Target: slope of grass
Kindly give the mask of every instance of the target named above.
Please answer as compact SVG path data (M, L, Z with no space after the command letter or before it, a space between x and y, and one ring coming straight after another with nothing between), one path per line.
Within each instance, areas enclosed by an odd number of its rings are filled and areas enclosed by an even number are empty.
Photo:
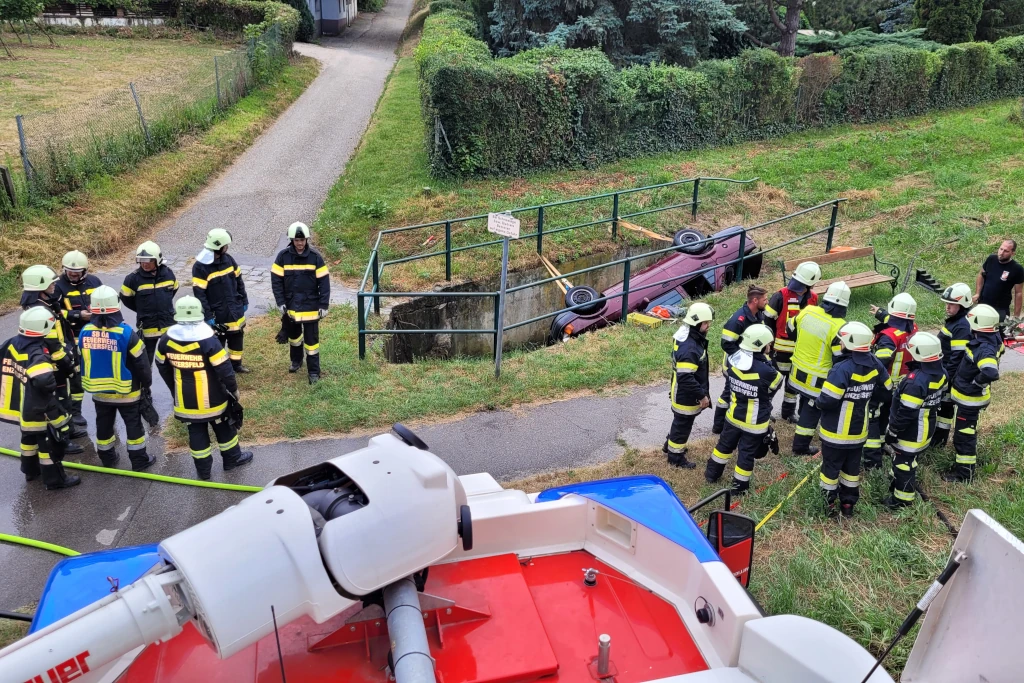
M184 139L176 149L147 158L129 173L96 178L74 195L73 204L54 210L28 210L24 219L5 222L0 237L0 262L6 266L42 262L56 265L63 254L70 249L81 249L91 255L100 256L134 244L137 236L154 222L177 207L247 148L305 89L319 71L319 64L310 58L296 58L269 83L241 100L206 132ZM20 281L9 272L0 281L0 299L9 301L20 290Z
M920 458L919 480L931 500L893 514L879 504L888 489L888 477L876 469L863 481L861 501L852 520L826 518L818 485L819 458L805 459L785 455L793 433L791 426L777 423L783 446L782 457L769 456L756 464L752 493L744 497L735 511L760 521L808 474L808 480L757 533L751 591L769 614L798 614L822 621L850 635L877 656L888 645L902 621L941 570L952 546L953 536L935 514L940 509L957 529L969 509L981 508L1019 537L1024 537L1024 477L1024 419L1011 403L1022 376L1016 373L994 386L995 401L983 419L979 447L979 477L969 486L942 482L937 473L952 464L952 450L929 451ZM594 467L542 474L505 485L509 488L533 491L585 480L653 473L669 482L687 506L722 487L703 482L703 464L716 442L706 439L690 443L691 455L702 466L693 471L669 467L662 452L628 452L616 460ZM916 629L894 651L886 663L887 671L899 672L907 661Z

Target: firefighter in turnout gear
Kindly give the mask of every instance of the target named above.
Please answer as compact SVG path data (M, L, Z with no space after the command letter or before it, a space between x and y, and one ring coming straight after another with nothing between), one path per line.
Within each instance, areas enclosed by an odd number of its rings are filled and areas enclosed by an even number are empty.
M721 335L721 346L723 350L723 376L727 376L728 364L728 357L738 351L741 335L751 325L765 322L764 310L767 304L766 290L752 284L747 290L747 302L725 323ZM730 395L727 381L717 403L714 415L712 433L720 434L723 429Z
M287 334L290 346L290 373L298 372L305 354L310 385L316 383L320 376L319 341L319 320L327 315L330 297L330 279L327 266L321 255L310 243L311 232L305 224L296 221L288 229L289 246L279 252L271 269L271 281L276 304L281 313L287 317Z
M672 405L673 417L671 428L663 448L669 464L687 469L693 469L697 465L687 460L687 444L696 416L710 405L708 343L706 335L714 316L712 308L701 301L690 305L683 317L683 323L673 337L673 357L674 369L670 389L670 400Z
M175 323L159 341L156 353L156 361L159 372L174 398L174 416L187 425L190 449L199 478L206 480L211 478L212 452L208 426L212 426L223 461L223 468L227 471L251 462L253 455L251 451L242 451L239 446L238 434L229 417L229 402L238 402L238 392L236 378L226 350L222 347L211 327L204 322L204 309L197 297L185 296L176 302Z
M765 310L766 324L774 327L775 337L772 356L772 362L787 381L792 367L792 357L795 347L795 341L789 337L789 322L808 306L818 304L818 296L811 290L821 277L820 267L815 262L805 262L797 266L787 286L775 293L770 299ZM781 417L791 422L796 422L795 416L798 400L797 394L786 381Z
M891 401L893 386L885 367L871 352L874 335L871 329L861 322L848 322L839 331L839 338L844 350L843 355L834 363L823 384L816 404L821 413L818 431L821 442L822 464L820 474L820 484L828 513L835 515L837 499L843 517L851 517L859 494L862 449L867 438L870 405Z
M951 387L954 380L961 361L972 337L972 331L966 316L973 303L972 292L969 286L963 283L956 283L946 288L941 296L946 308L946 318L945 323L938 336L942 345L943 363ZM956 412L956 405L952 399L951 393L947 392L940 405L935 435L932 442L932 447L941 447L946 445Z
M918 332L910 337L905 348L918 365L897 385L892 399L889 423L884 442L891 447L893 452L893 467L891 474L890 493L882 503L892 508L913 504L916 496L916 455L929 447L933 436L939 405L948 385L947 378L941 362L942 354L940 341L936 336L926 332Z
M731 458L734 450L738 450L732 485L733 494L744 495L749 489L755 460L764 457L769 449L778 454L778 441L770 422L773 398L782 385L785 378L770 363L766 355L774 339L770 328L763 324L755 324L746 329L741 338L739 350L730 357L727 378L730 390L730 402L726 417L726 424L705 470L705 479L710 483L718 482Z
M952 380L951 396L956 405L956 416L953 429L953 442L956 463L954 469L942 476L946 481L971 481L975 471L977 447L977 431L980 414L988 405L991 399L990 384L999 379L999 360L1005 349L998 327L1000 322L998 312L986 304L977 304L965 316L972 331L972 338L965 349L955 375Z
M78 334L90 318L89 305L92 292L102 284L98 277L88 274L88 258L78 250L66 253L62 260L62 273L55 284L54 298L58 301L63 315L69 324L73 340L77 340ZM68 379L72 406L72 417L74 424L81 426L87 425L81 413L81 407L84 396L80 372Z
M156 243L147 240L136 249L136 261L140 266L126 276L121 287L121 302L127 308L135 312L137 317L137 328L142 336L150 363L154 362L156 346L160 338L173 323L174 313L173 299L179 288L179 283L171 269L165 265L161 249Z
M909 370L910 358L906 349L907 342L918 329L915 322L917 305L911 294L899 293L892 298L884 311L875 306L870 307L878 322L873 347L873 352L886 368L894 385L897 387ZM887 429L890 413L890 403L872 405L869 427L869 436L864 451L864 470L871 470L882 466L883 444L883 436Z
M119 459L116 449L116 418L119 412L126 428L128 457L134 471L146 470L156 459L147 453L146 434L143 426L140 405L142 390L150 388L152 383L152 372L143 341L129 325L123 321L117 292L109 286L99 286L92 294L90 308L93 316L79 334L78 344L81 351L83 388L92 394L96 412L96 448L101 463L106 467L113 467Z
M63 411L73 416L75 407L70 392L70 386L81 386L78 352L76 341L68 321L63 315L60 308L60 302L55 293L58 276L52 269L44 265L34 265L22 272L23 292L20 304L26 310L34 306L43 306L49 310L57 320L45 337L50 356L56 367L55 379L57 386L56 395ZM88 436L88 432L79 425L72 422L70 433L70 439L80 439ZM84 452L84 448L73 441L65 445L64 451L65 455L76 455Z
M21 470L27 481L33 481L41 475L47 490L69 488L80 483L79 477L66 474L61 462L66 445L70 442L70 414L63 409L57 395L57 373L46 337L53 330L60 317L47 307L34 306L22 312L19 321L19 335L4 342L2 353L2 381L0 385L0 420L19 426L21 431Z
M192 274L193 292L202 305L206 323L215 329L218 338L226 348L233 368L236 373L250 372L242 363L245 320L245 314L248 308L248 299L240 268L227 251L232 239L228 230L214 229L209 232L204 247L193 266Z
M795 342L789 386L800 395L799 418L793 441L793 454L798 455L815 455L819 448L810 444L821 416L816 401L835 358L842 354L842 346L837 333L845 323L844 318L850 298L850 288L842 281L830 284L824 295L822 306L810 305L789 322L789 335Z

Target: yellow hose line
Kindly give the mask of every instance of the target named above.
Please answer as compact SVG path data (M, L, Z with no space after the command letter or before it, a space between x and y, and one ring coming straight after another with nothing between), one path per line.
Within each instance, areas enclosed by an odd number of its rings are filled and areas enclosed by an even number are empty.
M779 511L786 502L805 484L809 479L815 470L806 475L788 494L785 498L762 519L755 527L755 532L760 530L763 525L775 514Z
M188 479L128 470L124 470L64 461L63 467L98 473L116 475L180 485L243 492L260 492L263 487L252 486ZM4 448L0 448L0 454L21 458L20 452Z
M0 533L0 541L26 546L49 551L67 556L77 556L82 553L57 545L32 539Z

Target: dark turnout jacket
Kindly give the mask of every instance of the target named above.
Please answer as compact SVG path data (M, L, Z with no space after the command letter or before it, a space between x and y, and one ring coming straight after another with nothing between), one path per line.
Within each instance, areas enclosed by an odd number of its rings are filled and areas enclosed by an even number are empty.
M276 306L286 306L288 316L298 322L317 320L319 316L319 310L328 308L330 299L330 280L328 268L321 254L307 243L305 250L299 255L293 243L279 252L271 269L271 280Z

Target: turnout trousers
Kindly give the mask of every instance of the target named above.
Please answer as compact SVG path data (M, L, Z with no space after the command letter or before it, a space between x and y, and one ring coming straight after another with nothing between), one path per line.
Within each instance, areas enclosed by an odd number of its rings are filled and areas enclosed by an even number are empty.
M977 430L982 408L957 404L953 430L953 443L955 454L955 472L968 479L973 478L977 459Z
M734 452L738 450L737 461L735 466L732 486L735 492L743 493L748 490L753 472L755 460L763 457L767 454L769 446L765 441L766 434L747 433L726 420L723 431L715 448L706 465L705 477L708 482L715 482L721 477Z
M217 335L219 340L228 352L228 355L233 367L237 370L242 364L242 360L244 344L244 329L236 331L231 331L221 335Z
M793 440L792 452L797 455L808 455L812 439L817 429L821 414L814 398L800 394L799 399L799 417Z
M223 461L229 464L237 460L241 452L237 431L228 421L227 417L222 415L209 422L191 422L187 423L190 451L195 463L196 469L202 479L209 479L212 468L212 449L209 431L208 427L212 427Z
M301 364L305 355L307 366L307 370L310 375L320 375L319 346L319 320L315 320L303 322L298 322L288 317L287 324L287 331L290 347L290 359L293 364Z
M695 420L697 416L677 413L673 413L673 419L667 439L667 451L671 454L680 454L685 452L687 443Z
M102 464L106 467L112 467L118 460L116 449L116 416L120 413L126 428L128 457L134 470L140 469L149 464L149 457L147 451L146 437L138 401L123 403L98 401L94 399L96 415L96 435L97 453Z
M822 440L821 446L822 462L819 478L826 505L830 511L834 510L836 499L844 507L849 506L851 510L859 498L860 473L863 444L859 444L853 447L840 447Z
M897 446L893 446L893 465L890 473L891 477L890 492L897 503L901 505L910 505L916 500L916 470L917 466L916 453L908 453L903 451Z
M143 340L144 344L151 367L152 367L155 359L155 353L160 337L144 337Z
M931 445L937 448L945 446L948 442L950 431L953 426L957 411L957 404L952 401L951 395L948 392L943 398L939 406L936 426Z
M795 416L798 403L798 394L790 385L789 378L792 368L792 353L777 352L772 355L772 360L775 367L783 376L783 385L784 389L783 402L781 412L781 419L789 419Z
M888 427L891 405L886 403L871 407L868 425L868 437L863 450L863 467L866 472L883 466L884 442L884 435Z

